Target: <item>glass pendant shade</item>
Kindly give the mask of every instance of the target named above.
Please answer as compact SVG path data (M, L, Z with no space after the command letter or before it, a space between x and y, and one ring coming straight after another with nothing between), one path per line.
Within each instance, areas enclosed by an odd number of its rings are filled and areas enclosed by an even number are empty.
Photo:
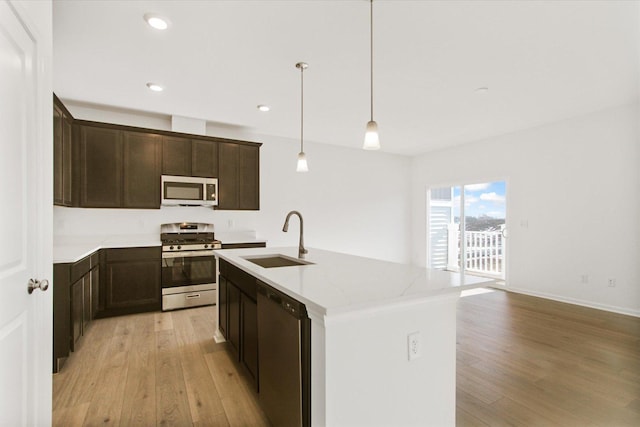
M376 122L372 120L367 123L363 147L363 149L368 150L376 150L380 149L380 144L379 140L378 127Z
M296 171L299 172L308 172L308 166L306 156L304 152L301 152L298 154L298 158Z

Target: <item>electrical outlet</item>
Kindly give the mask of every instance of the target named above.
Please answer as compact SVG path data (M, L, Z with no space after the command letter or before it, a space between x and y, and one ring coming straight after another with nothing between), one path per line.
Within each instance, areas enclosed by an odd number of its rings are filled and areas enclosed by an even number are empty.
M610 278L608 281L608 286L611 287L615 287L616 285L616 279L614 278Z
M228 222L228 227L229 229L233 229L235 224L234 225L234 221L233 219L229 219Z
M583 284L587 284L589 281L589 276L587 274L583 274L582 276L581 274L581 283Z
M409 361L416 359L421 357L421 351L420 332L415 332L408 335L408 357Z

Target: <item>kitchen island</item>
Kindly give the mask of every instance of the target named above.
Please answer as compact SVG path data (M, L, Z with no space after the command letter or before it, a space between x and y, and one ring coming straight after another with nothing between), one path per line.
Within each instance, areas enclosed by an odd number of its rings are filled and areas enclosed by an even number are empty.
M295 259L298 255L298 247L218 250L216 256L305 305L311 324L311 426L389 426L428 425L455 426L456 306L461 290L491 285L494 280L360 257L310 248L304 260L310 264L295 266L264 268L248 259L279 255Z

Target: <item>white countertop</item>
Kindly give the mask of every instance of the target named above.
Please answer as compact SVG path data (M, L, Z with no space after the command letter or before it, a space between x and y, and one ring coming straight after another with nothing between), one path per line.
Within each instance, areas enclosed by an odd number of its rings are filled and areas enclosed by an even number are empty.
M160 234L127 234L125 235L97 235L75 236L54 236L53 259L53 263L72 263L78 261L96 251L100 249L107 248L148 247L161 245ZM266 239L257 239L254 232L242 232L240 233L220 233L222 238L218 238L218 232L215 237L225 243L266 243Z
M54 236L53 259L53 263L73 263L100 249L107 248L144 247L161 245L159 234L129 234L127 235L105 235L83 236Z
M243 258L271 254L282 254L297 259L298 247L272 248L261 248L217 250L215 255L227 261L277 289L304 303L309 311L314 311L318 314L328 316L384 307L400 306L446 294L458 293L462 290L487 286L495 283L493 279L484 278L402 264L310 248L304 259L315 264L272 268L263 268Z

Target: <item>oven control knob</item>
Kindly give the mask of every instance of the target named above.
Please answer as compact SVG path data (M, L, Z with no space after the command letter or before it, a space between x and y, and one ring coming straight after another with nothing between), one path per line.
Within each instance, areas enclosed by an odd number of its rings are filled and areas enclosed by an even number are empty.
M206 249L210 246L208 244L204 244L204 248Z
M174 249L174 247L172 244L169 249L172 250Z
M181 245L178 245L177 248L179 251L181 249Z

